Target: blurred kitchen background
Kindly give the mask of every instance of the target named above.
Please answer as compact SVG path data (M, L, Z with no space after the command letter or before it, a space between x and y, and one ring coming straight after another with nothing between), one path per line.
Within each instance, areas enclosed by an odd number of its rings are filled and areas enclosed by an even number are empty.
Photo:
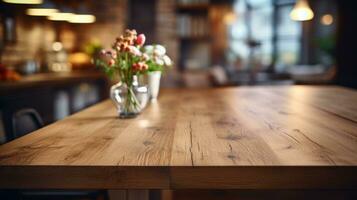
M108 88L111 83L91 62L101 48L109 48L115 37L121 34L125 28L134 28L140 33L146 33L148 43L160 43L164 45L175 64L173 68L165 72L162 82L162 87L185 87L200 88L251 85L289 85L298 84L329 85L334 84L357 88L356 63L354 57L356 37L353 32L356 25L356 7L352 1L340 0L175 0L0 0L0 120L0 142L9 141L26 133L34 127L17 127L16 122L29 120L25 116L38 120L38 125L42 126L63 118L108 97Z

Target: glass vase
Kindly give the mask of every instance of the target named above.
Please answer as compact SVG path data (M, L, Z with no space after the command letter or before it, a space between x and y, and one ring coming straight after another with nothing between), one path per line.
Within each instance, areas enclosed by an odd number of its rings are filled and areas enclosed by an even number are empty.
M141 86L139 85L136 77L133 77L133 82L129 85L124 82L120 81L120 82L112 86L110 90L110 96L117 108L118 112L120 118L132 118L137 116L145 107L147 103L149 98L148 87L146 86Z

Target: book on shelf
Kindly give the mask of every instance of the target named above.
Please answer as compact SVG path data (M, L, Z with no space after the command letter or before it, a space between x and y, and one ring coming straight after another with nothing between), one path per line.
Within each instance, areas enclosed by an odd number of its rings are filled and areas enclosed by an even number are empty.
M180 5L195 5L208 4L209 2L209 0L179 0L176 2Z
M207 18L203 16L193 16L186 14L180 14L177 19L177 32L179 37L184 38L201 38L206 37L209 35L209 31L208 22Z

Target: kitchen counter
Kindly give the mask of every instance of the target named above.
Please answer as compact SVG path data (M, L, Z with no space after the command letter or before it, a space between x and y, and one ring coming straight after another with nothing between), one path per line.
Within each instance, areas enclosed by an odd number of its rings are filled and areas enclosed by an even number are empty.
M17 92L34 88L42 87L46 87L59 86L67 85L82 81L95 80L106 80L106 76L104 74L97 71L76 71L72 72L62 72L44 73L40 73L31 75L23 76L20 80L16 81L0 81L0 95L7 95L12 94Z
M42 73L25 76L17 81L0 81L0 120L0 127L2 123L6 132L0 132L0 136L4 135L5 140L8 141L14 139L13 120L15 113L23 109L33 108L39 113L45 124L48 124L60 119L69 114L77 112L85 107L107 98L109 93L109 82L106 76L102 72L91 70L84 70L82 71L47 73ZM0 140L1 143L6 141Z

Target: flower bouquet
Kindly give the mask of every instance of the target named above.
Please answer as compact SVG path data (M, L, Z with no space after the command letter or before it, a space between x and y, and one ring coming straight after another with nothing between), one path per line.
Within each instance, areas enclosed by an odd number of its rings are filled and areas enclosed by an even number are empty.
M136 30L125 30L125 33L116 39L111 50L101 50L100 58L95 60L96 66L101 66L110 77L119 76L120 82L112 86L110 93L111 98L117 106L120 117L125 118L133 117L140 113L140 112L146 105L149 98L149 95L147 86L140 86L136 77L147 73L151 70L157 70L161 67L165 66L165 63L172 62L168 56L164 57L166 52L165 48L161 46L158 51L156 46L150 45L144 47L146 38L144 34L137 34Z
M147 62L149 68L148 69L148 82L149 88L151 95L152 100L156 100L157 97L159 92L161 75L162 71L167 67L172 65L172 62L170 58L166 54L166 50L163 46L158 44L159 45L147 45L144 47L144 51L149 57L148 61Z

